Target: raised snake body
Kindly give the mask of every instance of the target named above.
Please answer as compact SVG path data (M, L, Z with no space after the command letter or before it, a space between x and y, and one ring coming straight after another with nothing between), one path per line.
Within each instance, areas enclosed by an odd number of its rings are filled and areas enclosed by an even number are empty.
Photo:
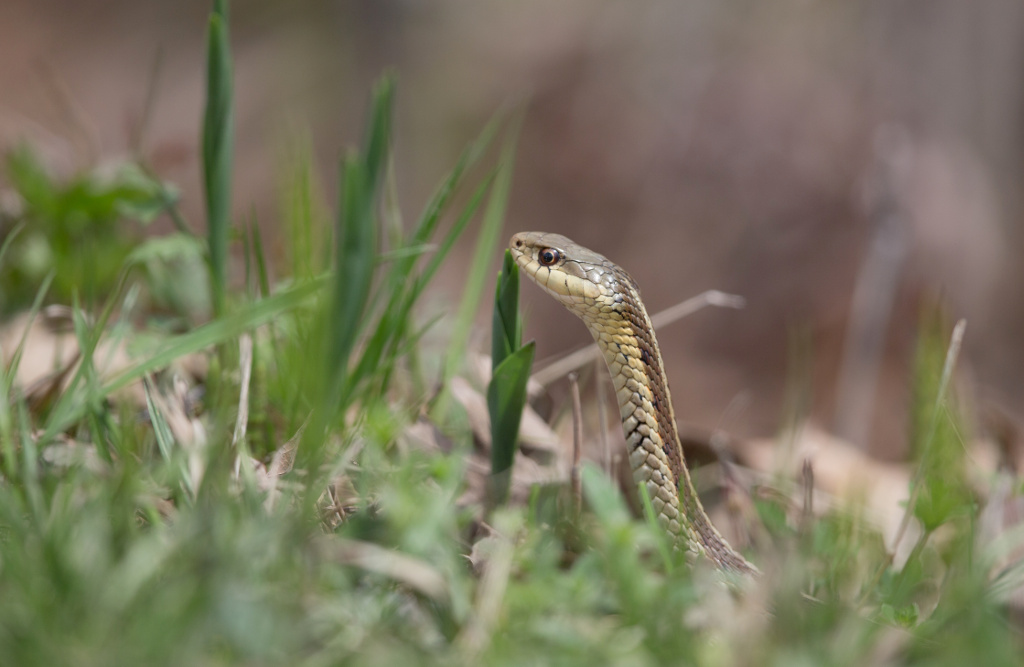
M614 384L635 483L645 485L653 507L663 527L683 540L685 548L706 556L722 569L742 573L756 573L757 569L729 545L713 525L701 504L690 478L680 443L663 363L650 319L641 300L637 285L624 270L601 255L580 246L563 236L549 233L522 232L511 237L510 248L516 261L526 275L584 321L602 352Z

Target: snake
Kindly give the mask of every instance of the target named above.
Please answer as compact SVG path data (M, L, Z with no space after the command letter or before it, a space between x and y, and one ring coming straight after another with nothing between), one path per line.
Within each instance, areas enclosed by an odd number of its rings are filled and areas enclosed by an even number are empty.
M614 385L633 478L638 490L643 487L660 525L677 539L677 545L697 557L706 557L723 571L755 575L759 570L727 542L714 525L701 504L684 459L664 365L651 320L640 297L638 285L625 270L603 256L555 233L521 232L512 236L508 247L521 272L583 321L600 349Z

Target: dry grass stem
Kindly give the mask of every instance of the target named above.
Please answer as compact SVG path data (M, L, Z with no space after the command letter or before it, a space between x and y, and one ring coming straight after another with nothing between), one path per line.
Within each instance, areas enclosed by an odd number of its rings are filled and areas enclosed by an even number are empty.
M247 333L239 336L239 356L240 378L239 401L235 424L232 439L232 446L236 452L234 467L235 476L239 475L243 459L248 460L247 448L244 444L249 418L249 399L253 359L253 343L251 335Z

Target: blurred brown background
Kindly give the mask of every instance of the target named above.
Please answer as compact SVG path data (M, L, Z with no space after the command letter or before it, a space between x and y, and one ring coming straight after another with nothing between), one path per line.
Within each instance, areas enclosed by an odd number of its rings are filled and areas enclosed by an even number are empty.
M415 214L459 152L497 108L527 101L507 230L555 230L607 255L634 273L653 312L715 287L747 297L747 309L706 311L660 332L679 418L745 435L774 433L796 409L885 458L905 453L909 363L921 304L939 295L953 316L969 319L963 373L972 402L1014 416L1024 397L1024 271L1017 257L1022 239L1020 184L1024 166L1024 4L1014 0L928 0L833 2L782 0L769 3L711 0L620 2L317 0L289 3L247 0L231 6L236 75L236 213L255 211L268 234L274 234L283 147L296 128L308 127L328 192L342 147L356 140L371 83L387 65L399 74L396 173L407 217ZM37 145L51 166L64 174L138 150L158 173L183 188L185 214L197 225L201 218L197 152L202 98L206 2L7 0L0 4L0 150L26 138ZM589 341L581 325L531 286L525 288L529 335L539 338L538 359L550 357ZM456 297L464 269L452 260L443 281ZM787 399L787 383L810 393L804 405ZM149 90L156 92L148 119L144 111Z

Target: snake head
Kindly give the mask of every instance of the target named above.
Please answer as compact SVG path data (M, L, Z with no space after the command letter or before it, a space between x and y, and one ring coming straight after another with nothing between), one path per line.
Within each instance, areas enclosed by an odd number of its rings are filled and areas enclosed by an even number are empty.
M519 232L511 238L509 246L514 259L527 276L542 288L572 310L591 307L596 303L611 304L616 302L622 284L635 285L630 277L621 269L603 256L575 243L566 237L558 234L538 232Z

